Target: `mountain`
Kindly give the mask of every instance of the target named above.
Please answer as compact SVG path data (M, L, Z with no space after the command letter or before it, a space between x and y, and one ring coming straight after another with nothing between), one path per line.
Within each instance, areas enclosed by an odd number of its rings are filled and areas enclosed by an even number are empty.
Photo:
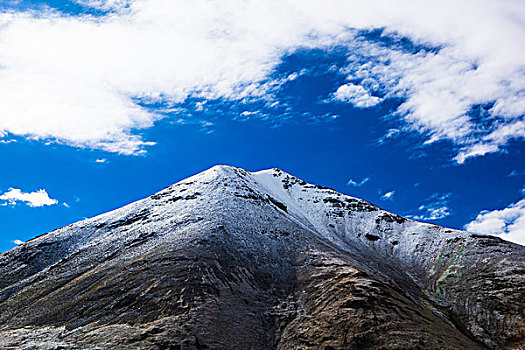
M250 173L242 169L225 166L217 166L171 186L149 197L108 213L67 226L36 238L0 255L0 349L462 349L525 349L525 247L504 241L496 237L478 235L414 221L385 211L366 201L341 194L331 189L309 184L278 169Z

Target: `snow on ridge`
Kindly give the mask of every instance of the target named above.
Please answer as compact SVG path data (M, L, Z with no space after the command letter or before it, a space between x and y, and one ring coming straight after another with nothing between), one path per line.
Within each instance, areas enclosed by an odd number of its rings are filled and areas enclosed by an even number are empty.
M217 165L165 188L150 196L109 212L70 225L34 239L13 249L20 249L26 245L37 247L43 243L59 243L60 251L56 254L65 257L86 248L94 255L109 255L116 251L124 250L135 241L144 239L143 245L133 254L144 253L151 247L166 239L170 241L183 240L187 237L171 227L187 227L183 231L203 229L204 225L223 225L225 221L242 221L247 229L238 231L252 236L270 221L264 220L260 222L243 217L247 213L254 214L251 218L272 218L277 213L308 230L326 244L334 245L340 250L360 254L369 260L391 261L406 267L411 271L429 271L448 239L461 236L465 237L465 233L407 219L388 212L364 200L352 197L322 186L312 185L277 168L253 172L231 166Z
M38 238L37 241L62 240L75 236L76 244L70 249L78 249L103 240L119 239L126 234L126 230L107 228L120 222L130 225L142 225L141 215L146 213L156 225L186 219L182 217L209 213L206 208L229 206L236 191L248 194L254 191L277 206L282 203L289 217L316 232L323 238L345 249L352 245L383 252L380 254L394 254L409 255L422 244L429 246L436 242L436 247L442 245L443 237L435 237L443 229L403 218L383 210L367 201L339 193L332 189L307 183L282 170L275 168L254 172L249 172L241 168L224 165L217 165L167 187L153 195L109 212L81 221ZM242 206L255 205L247 200ZM237 210L234 206L229 210Z

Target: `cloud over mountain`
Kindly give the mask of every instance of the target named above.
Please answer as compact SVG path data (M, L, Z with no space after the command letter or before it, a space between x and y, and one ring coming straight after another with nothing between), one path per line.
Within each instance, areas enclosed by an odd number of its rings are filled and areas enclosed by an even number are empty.
M150 106L160 102L169 109L189 97L242 101L269 97L280 84L271 80L271 73L285 54L302 47L328 50L335 45L344 45L352 49L342 73L347 76L348 84L334 87L333 92L348 103L364 108L380 103L383 98L399 97L405 100L396 112L411 130L429 135L429 142L442 139L452 140L460 150L455 160L460 163L471 157L498 151L513 139L525 137L525 96L525 44L522 39L525 35L525 6L518 1L502 0L425 2L406 0L394 3L383 0L366 2L334 0L321 3L310 1L230 1L218 2L199 0L190 2L157 0L78 2L110 12L100 17L88 15L73 16L51 11L39 12L5 12L0 17L0 131L33 138L54 140L74 146L95 148L126 154L140 154L149 143L135 130L150 127L165 114ZM361 31L383 27L383 38L407 38L413 45L411 50L394 42L390 44L360 36Z
M473 232L498 235L502 238L520 244L525 245L525 199L523 199L518 202L514 203L503 209L490 211L483 211L471 222L465 226L466 230Z
M23 192L22 190L15 188L11 188L0 196L1 205L14 205L18 203L23 203L31 207L38 207L54 205L59 202L55 199L50 198L46 190L42 189L32 192Z

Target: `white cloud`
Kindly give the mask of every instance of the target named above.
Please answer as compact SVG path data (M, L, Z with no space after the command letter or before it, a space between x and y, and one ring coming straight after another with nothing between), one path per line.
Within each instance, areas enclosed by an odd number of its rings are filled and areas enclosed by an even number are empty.
M369 181L369 177L367 177L362 180L363 181L358 182L351 179L347 182L347 185L352 185L350 186L358 187L362 186Z
M419 214L411 215L407 216L411 218L417 220L438 220L446 217L450 215L451 211L448 206L448 202L451 194L449 193L442 194L436 193L426 199L425 203L418 208Z
M95 8L103 10L109 10L120 11L124 10L128 8L131 2L130 0L74 0L74 2L84 6Z
M0 200L3 201L2 205L14 205L18 203L18 202L22 202L31 207L38 207L54 205L59 202L55 199L50 198L46 190L42 189L32 192L23 192L19 189L11 188L0 196Z
M380 144L384 143L388 139L392 139L397 137L401 134L401 130L396 128L392 128L388 130L378 141Z
M398 112L416 131L431 134L430 141L449 138L461 148L456 160L461 163L469 158L500 150L510 140L524 137L525 91L525 4L514 0L446 0L439 2L412 0L374 0L366 2L351 0L304 1L282 0L171 1L165 0L78 0L79 3L111 11L102 18L87 16L77 17L51 13L5 13L0 15L0 130L37 139L49 139L80 147L89 147L127 154L140 153L149 144L135 130L152 126L163 115L137 104L137 100L149 102L164 102L169 107L189 97L239 99L264 96L273 86L265 80L284 55L301 46L328 48L340 42L352 48L346 69L350 82L337 89L336 95L359 107L368 107L381 101L370 93L380 88L388 97L395 96L407 98ZM398 33L420 43L441 48L428 52L412 52L353 37L346 29L386 28L388 34ZM472 106L493 103L484 118L499 118L483 124L471 120L468 113Z
M107 159L103 158L99 158L101 159L96 159L95 162L98 163L107 163Z
M16 239L11 242L17 245L19 245L24 243L26 242Z
M15 139L10 139L4 140L6 139L0 139L0 143L4 144L8 144L17 142L17 140Z
M477 233L498 235L502 238L519 244L525 245L525 199L523 199L518 202L510 205L508 207L501 210L487 211L483 211L477 215L476 219L465 226L466 230Z
M369 91L362 86L349 83L344 85L340 86L334 94L334 99L341 101L348 102L359 108L365 108L374 106L380 103L383 99L371 95Z
M412 216L413 219L418 220L436 220L444 218L450 215L450 209L446 206L441 206L439 207L420 207L419 210L421 210L425 211L425 213L421 215Z
M389 200L393 200L393 199L395 192L396 191L391 191L389 192L388 192L384 194L380 197L380 199L385 201Z
M509 174L506 175L509 177L520 176L525 175L525 172L521 172L516 170L512 170Z

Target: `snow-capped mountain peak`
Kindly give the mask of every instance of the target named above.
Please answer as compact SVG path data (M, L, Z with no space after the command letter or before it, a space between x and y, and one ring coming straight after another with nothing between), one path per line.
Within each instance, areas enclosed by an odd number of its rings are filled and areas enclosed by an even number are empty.
M328 188L307 183L279 169L251 172L221 164L168 187L151 196L110 212L68 226L31 240L0 256L0 347L9 348L10 344L33 344L39 338L38 346L78 344L108 348L122 348L122 342L141 348L158 348L150 344L163 342L174 348L255 348L343 348L348 346L397 344L399 348L417 348L414 339L431 348L467 349L503 347L512 344L524 345L525 248L496 238L476 235L410 220L388 212L364 200L345 195ZM115 337L120 331L128 335Z

